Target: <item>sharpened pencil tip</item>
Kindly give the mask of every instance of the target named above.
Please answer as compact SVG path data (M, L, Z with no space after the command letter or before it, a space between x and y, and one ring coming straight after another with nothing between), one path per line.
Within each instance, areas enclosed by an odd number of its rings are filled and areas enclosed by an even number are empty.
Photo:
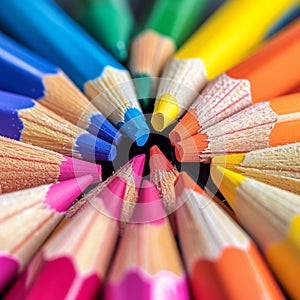
M166 128L175 121L178 115L179 111L179 107L176 98L168 94L165 94L156 100L156 101L151 121L151 123L154 129L159 132L163 131Z
M134 74L134 82L138 98L141 105L144 110L146 110L149 106L151 104L153 95L154 89L155 84L152 78L147 74L142 73L140 74Z

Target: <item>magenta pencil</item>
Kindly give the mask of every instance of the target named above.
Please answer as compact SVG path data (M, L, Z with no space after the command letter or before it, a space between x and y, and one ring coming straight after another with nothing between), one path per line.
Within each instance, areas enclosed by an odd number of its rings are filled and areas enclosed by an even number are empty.
M69 179L86 175L91 175L93 178L93 184L102 181L101 170L101 165L98 165L66 156L43 148L41 148L0 136L0 178L2 193L7 193L30 188L40 185L54 183L58 181L63 181Z
M58 300L69 299L95 299L101 286L109 264L119 233L119 219L122 207L123 199L125 194L126 182L119 177L116 177L108 183L97 196L92 199L88 204L65 225L55 231L52 236L39 252L20 279L7 295L5 299L54 299Z
M31 189L5 194L0 196L0 271L0 292L4 290L9 283L26 265L51 232L63 217L65 212L73 202L92 181L92 177L87 175L82 177L58 183L36 187Z
M170 299L174 300L178 299L182 300L189 299L186 278L172 231L156 189L154 185L148 181L144 181L141 190L138 202L130 223L126 227L116 254L110 274L104 292L104 300L130 300Z

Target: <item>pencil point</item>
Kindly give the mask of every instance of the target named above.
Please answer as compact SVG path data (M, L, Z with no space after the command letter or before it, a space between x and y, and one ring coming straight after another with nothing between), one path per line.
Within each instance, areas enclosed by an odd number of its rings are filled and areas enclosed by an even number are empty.
M147 109L150 104L152 100L151 99L153 95L154 89L154 84L153 79L149 74L141 73L139 74L134 74L134 82L137 93L138 98L141 105L144 110Z
M241 182L244 182L246 178L242 175L229 170L219 166L212 166L211 169L211 176L216 186L221 192L230 205L234 207L236 198L236 189L240 186Z
M200 194L204 194L204 192L198 184L185 172L180 172L178 177L174 185L175 187L175 192L178 198L184 190L185 189L189 189L194 191Z
M59 212L64 212L70 207L73 202L93 181L92 176L88 175L56 183L51 185L47 193L44 203L48 204L52 208Z
M124 41L118 41L117 45L113 48L111 50L112 55L118 59L118 60L122 62L126 60L128 56L128 52L126 44L125 45Z
M86 175L90 175L94 178L92 183L97 183L101 181L102 181L102 169L101 165L92 163L77 159L68 157L67 156L63 156L64 160L61 164L60 167L60 175L58 179L58 181L62 181L70 178L65 178L65 175L68 174L68 176L73 175L73 177L78 177Z
M92 160L96 160L111 161L115 159L117 152L116 147L113 145L105 141L90 134L82 134L77 138L75 151L79 152L81 155L83 159Z
M155 145L150 148L150 161L149 159L150 171L152 175L156 170L166 171L169 171L174 168L174 167L161 151L158 146Z
M237 154L233 154L216 156L212 158L211 165L218 165L228 169L234 168L236 166L240 165L243 161L245 157L245 154L243 153L239 153Z
M179 110L178 104L176 98L168 94L166 94L157 99L156 101L153 114L152 116L151 123L154 129L159 132L163 131L163 130L176 120L177 116L178 116Z
M118 126L119 126L121 131L125 133L129 138L136 142L138 146L143 146L147 141L149 136L150 130L141 111L136 108L131 107L126 110L124 117L124 121L123 123L119 123Z
M160 224L164 221L166 214L163 207L162 203L157 190L154 184L147 180L144 180L141 187L139 197L132 218L132 222L139 223L147 223Z
M103 115L99 114L95 114L97 115L93 115L90 119L91 123L87 129L86 130L96 136L102 139L111 143L113 143L113 142L117 145L121 144L122 136L121 134Z
M144 167L146 156L145 154L141 154L134 157L129 161L129 165L130 164L132 169L132 173L134 177L136 188L138 190L139 190L141 181L143 176Z

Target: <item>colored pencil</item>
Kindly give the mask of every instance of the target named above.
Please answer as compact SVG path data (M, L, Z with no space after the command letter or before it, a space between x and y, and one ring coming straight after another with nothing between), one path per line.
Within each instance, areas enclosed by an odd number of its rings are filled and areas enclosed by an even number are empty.
M105 141L100 139L67 121L33 100L27 97L6 92L0 90L0 135L55 151L64 155L71 156L82 159L95 160L95 159L104 160L113 160L116 155L116 147Z
M214 125L191 137L181 141L175 145L176 149L176 156L179 161L202 161L207 162L214 156L222 154L240 153L298 142L300 142L300 133L299 129L300 121L300 93L280 97L264 102L254 104Z
M155 90L156 81L161 72L162 68L171 57L180 44L191 34L200 20L208 1L206 0L181 0L177 1L169 0L156 0L154 3L148 18L141 32L136 36L131 45L130 66L130 70L137 79L134 81L136 85L137 91L142 107L147 108L151 100L149 98Z
M55 183L55 182L83 176L86 175L91 175L93 179L93 183L99 183L102 179L101 165L94 164L73 158L48 150L3 137L0 136L0 180L2 193L7 193L19 190L26 189L45 184Z
M134 25L134 18L133 16L127 0L108 0L104 1L100 0L70 0L62 2L62 7L81 25L115 57L120 61L124 61L127 60L129 39L130 39Z
M172 213L177 209L175 194L174 189L174 183L179 173L175 166L173 166L161 151L156 145L155 145L150 148L150 158L149 162L150 170L150 179L155 185L158 191L159 195L162 200L165 209L168 215Z
M81 209L85 206L86 203L91 201L95 197L99 194L106 185L117 176L123 179L126 183L126 188L121 215L122 227L124 227L123 224L129 222L133 213L135 205L137 200L143 173L146 155L142 154L134 157L130 160L125 165L120 168L102 183L98 185L83 197L68 211L67 216L71 218Z
M212 166L217 165L241 174L245 176L253 178L257 180L300 195L300 167L299 163L300 151L300 143L287 144L289 145L280 146L243 153L221 156L217 156L212 159Z
M62 218L65 212L72 203L92 181L92 177L88 175L58 183L36 187L31 189L19 191L13 193L5 194L0 196L0 224L1 222L0 231L0 270L0 292L2 292L12 279L24 268L31 258Z
M243 176L243 175L225 169L217 165L212 171L212 178L234 210L238 219L247 232L254 238L260 247L273 271L281 283L292 299L300 299L299 283L300 269L300 228L299 224L300 212L300 196Z
M108 122L105 118L58 67L4 35L0 32L0 89L27 96L36 100L40 103L72 123L105 140L119 144L121 140L121 135L113 125Z
M137 205L133 215L132 222L127 225L116 254L107 282L104 292L104 299L115 300L130 299L134 300L139 299L173 299L189 299L186 279L180 259L175 240L172 234L170 226L164 211L155 186L148 181L144 181L142 186Z
M179 232L179 239L189 276L192 292L195 299L285 299L255 245L245 232L220 208L211 199L184 171L179 176L175 186L176 195L178 200L182 205L176 212L177 227Z
M116 177L103 188L101 192L65 225L57 231L55 231L47 242L41 249L37 255L38 257L29 264L28 267L7 295L5 299L14 299L18 298L29 299L95 299L101 287L111 259L119 233L119 226L118 221L122 207L122 202L125 192L126 183L120 177Z
M265 101L275 97L289 93L294 88L300 84L300 62L297 57L300 51L300 19L299 19L283 30L253 54L236 66L219 76L210 83L206 87L187 112L170 134L170 140L174 143L193 135L201 130L213 125L225 118L256 102Z
M55 63L63 69L66 73L89 98L92 102L110 121L139 145L144 145L148 139L149 129L142 114L140 106L134 90L133 83L127 70L106 51L57 5L53 1L43 0L38 1L32 0L27 0L26 4L17 0L5 0L1 2L0 13L0 26L12 35L37 52ZM6 13L13 10L14 14Z
M161 131L183 114L197 97L200 90L204 87L207 82L236 64L244 58L256 45L262 41L268 30L275 22L297 4L297 0L278 0L270 2L268 1L234 0L232 1L226 1L175 54L174 58L170 62L164 70L159 85L153 114L151 122L155 130Z

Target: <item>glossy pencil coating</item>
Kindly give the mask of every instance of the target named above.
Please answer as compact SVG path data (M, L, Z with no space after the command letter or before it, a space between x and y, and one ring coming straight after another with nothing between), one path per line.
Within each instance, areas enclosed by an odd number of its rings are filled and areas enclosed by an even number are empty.
M0 203L1 208L0 213L0 245L1 250L0 259L0 289L1 293L9 283L27 264L30 259L42 244L63 217L65 212L72 203L84 190L92 181L92 176L85 176L58 183L36 187L31 189L14 192L0 196Z
M107 271L119 233L119 227L118 220L121 214L123 198L125 194L126 184L121 178L115 177L112 181L106 184L98 195L91 200L82 211L78 212L70 221L55 231L47 243L42 247L37 256L28 267L23 275L16 283L10 291L6 299L22 298L35 299L41 298L46 299L56 299L61 300L71 297L74 299L95 299L102 285L103 280ZM52 288L59 285L60 289Z
M92 135L80 128L75 126L33 100L27 97L0 91L0 135L17 140L21 141L52 150L71 157L90 160L113 160L116 155L116 147Z
M198 94L208 81L213 79L237 63L249 53L257 44L261 42L267 33L269 28L298 3L297 0L278 0L270 2L269 1L247 0L234 0L225 2L175 54L174 58L170 62L165 68L158 88L153 116L151 122L156 131L161 131L168 126L185 112L196 98Z
M156 80L164 66L178 47L192 32L196 25L200 20L208 0L181 0L177 1L169 0L156 0L154 3L148 18L141 32L134 39L131 46L130 65L130 69L134 76L139 79L134 81L138 92L139 98L143 98L141 103L145 108L149 105L150 99L145 97L150 97L153 92L155 92Z
M284 299L279 287L274 279L255 245L247 234L183 171L178 177L175 187L176 196L178 201L182 204L176 212L176 216L179 239L190 280L192 292L194 299Z
M0 8L0 25L12 35L37 52L55 63L63 69L66 73L89 98L92 102L110 121L139 145L144 145L148 139L149 129L142 114L140 106L134 90L133 84L128 71L107 52L58 6L53 1L43 0L39 1L31 0L26 1L26 5L22 2L15 0L10 1L4 0ZM7 13L7 11L14 11L13 15Z
M93 183L99 183L102 179L101 165L95 164L69 157L63 155L52 151L27 144L0 136L0 171L1 193L7 193L30 188L41 185L53 183L79 177L86 175L91 175L93 179Z
M212 160L211 168L218 165L220 166L243 175L280 188L300 195L300 167L299 163L300 151L300 142L286 145L274 147L253 151L246 153L242 153L220 156L215 156Z
M189 299L185 276L176 245L168 220L164 216L163 208L154 185L147 181L143 181L138 203L139 209L134 212L132 222L127 225L116 255L104 292L104 299L111 300L116 299L120 300L129 298L133 300L142 299L146 300L149 299L180 299L182 300Z
M43 58L4 35L0 32L0 89L27 96L36 100L41 104L72 123L105 140L119 144L121 141L121 135L118 131L94 106L67 77L59 68Z
M62 4L66 10L73 17L102 45L116 58L120 61L124 61L127 59L128 51L128 45L134 25L134 18L133 16L127 0L72 0Z
M299 278L300 266L300 196L260 182L223 168L218 165L212 169L212 178L226 199L234 210L238 219L243 226L256 241L262 250L269 264L280 282L292 298L296 299L300 298L299 283L297 278Z
M208 162L214 156L222 154L247 152L260 149L300 142L300 133L299 129L300 123L300 93L296 93L272 99L264 102L256 103L235 114L189 138L181 141L175 144L176 150L176 156L179 161L201 161Z
M300 84L300 63L298 56L300 49L300 19L298 19L267 42L254 53L231 69L219 76L206 86L199 96L191 106L187 112L170 134L171 142L175 143L197 133L201 130L213 125L227 117L254 103L268 100L286 94L291 91Z

